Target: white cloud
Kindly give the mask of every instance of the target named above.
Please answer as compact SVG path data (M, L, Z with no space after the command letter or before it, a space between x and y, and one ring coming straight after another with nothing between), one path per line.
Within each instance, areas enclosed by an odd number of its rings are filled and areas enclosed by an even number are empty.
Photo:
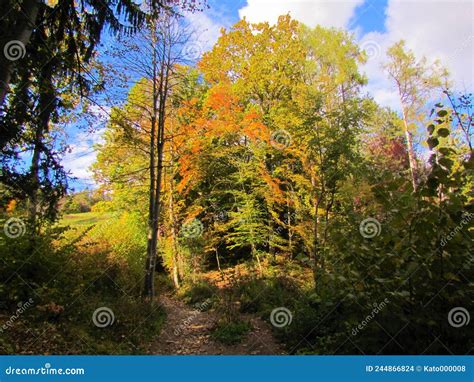
M318 24L328 27L345 27L353 15L356 7L364 2L364 0L247 0L247 5L239 10L239 15L241 18L245 17L248 21L253 23L267 21L273 23L277 22L278 16L290 13L291 16L309 26L313 27Z
M392 41L388 35L375 32L370 32L361 37L359 41L360 47L366 51L368 58L366 64L361 67L361 71L366 73L369 81L366 90L378 103L384 106L387 106L395 110L399 110L399 98L391 82L387 77L382 68L383 63L386 62L386 52Z
M413 49L418 58L424 55L430 60L439 59L450 70L455 88L462 90L474 90L474 2L470 0L389 0L386 10L386 33L372 32L363 35L359 27L352 30L359 38L359 43L373 53L367 63L361 69L369 76L369 84L366 89L376 100L383 105L398 109L397 97L381 66L385 59L385 52L390 45L401 39L406 40L408 48ZM276 22L278 16L289 12L292 17L310 26L318 25L345 28L353 24L356 7L364 3L364 0L331 1L325 0L247 0L247 5L239 10L240 18L246 17L250 22L268 21L272 23ZM360 17L375 17L372 15L364 14Z
M197 59L203 52L210 50L217 41L220 35L221 28L226 26L223 22L222 18L214 16L210 13L200 12L185 12L185 18L193 34L188 47L184 50L189 52L191 57ZM216 17L221 21L215 21Z
M408 48L412 49L418 58L425 56L431 61L439 58L442 64L447 67L451 74L455 90L474 90L474 31L473 27L474 11L474 2L466 0L422 1L390 0L386 10L386 33L370 33L361 37L361 43L371 41L379 45L379 53L370 59L364 68L369 78L368 90L380 104L398 108L395 95L391 84L387 79L380 66L385 60L385 52L390 45L401 39L405 40Z
M72 176L78 178L79 185L83 187L92 186L95 184L90 169L91 165L95 162L97 153L92 145L102 142L102 135L106 129L98 129L91 133L83 132L77 133L73 139L75 143L69 145L70 151L64 157L62 162L65 169L70 172Z
M387 18L386 23L388 34L392 40L405 39L409 47L419 55L425 55L429 58L439 58L451 71L454 79L458 85L465 84L472 88L473 82L474 52L473 48L474 32L474 2L468 0L422 1L412 2L397 0L391 0L387 9Z

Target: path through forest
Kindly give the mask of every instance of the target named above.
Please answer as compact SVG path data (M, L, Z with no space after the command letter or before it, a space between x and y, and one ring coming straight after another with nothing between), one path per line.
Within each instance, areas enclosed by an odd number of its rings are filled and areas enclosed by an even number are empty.
M274 338L268 324L258 317L243 314L242 319L249 321L252 328L240 343L233 345L226 345L216 341L211 337L212 329L217 320L217 315L211 311L202 311L194 309L171 295L161 295L160 300L167 314L167 321L158 338L150 350L150 354L175 355L193 354L210 355L236 355L240 354L259 355L268 355L285 354L281 347Z

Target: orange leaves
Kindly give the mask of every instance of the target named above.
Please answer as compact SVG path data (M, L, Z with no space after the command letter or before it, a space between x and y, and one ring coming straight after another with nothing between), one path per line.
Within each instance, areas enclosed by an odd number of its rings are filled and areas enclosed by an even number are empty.
M16 209L17 205L17 200L13 199L9 201L6 208L6 212L9 214L13 213Z
M269 142L270 130L263 122L263 118L260 112L251 104L244 108L245 101L240 98L233 85L228 82L224 82L212 86L208 91L202 103L191 101L187 102L178 112L181 123L179 130L179 148L180 154L179 163L180 181L176 190L181 193L186 193L196 184L200 181L210 158L223 158L231 154L235 148L241 145L251 145L261 142ZM278 184L271 187L278 188Z
M230 86L226 83L217 85L210 89L209 95L206 103L206 107L216 112L227 113L230 111L238 111L239 107L237 97L233 94Z
M255 111L250 111L243 116L242 124L243 126L242 131L249 139L253 141L257 140L262 141L269 141L270 132L269 128L262 122L262 116Z
M182 178L180 182L178 183L177 188L178 193L186 193L186 190L192 185L193 181L196 181L198 177L196 163L193 163L194 157L193 155L184 155L177 161L179 162L180 174Z
M232 136L238 140L244 136L252 141L260 140L261 141L267 141L270 133L268 127L263 124L261 114L255 110L244 111L242 104L232 88L230 84L219 84L210 89L209 95L205 105L208 116L208 121L209 129L206 134L209 137L227 137Z
M285 196L285 192L282 190L281 185L282 182L278 178L272 177L264 167L261 167L259 170L260 175L269 189L269 192L265 193L266 199L272 202L271 204L275 203L280 204L284 204L286 201Z

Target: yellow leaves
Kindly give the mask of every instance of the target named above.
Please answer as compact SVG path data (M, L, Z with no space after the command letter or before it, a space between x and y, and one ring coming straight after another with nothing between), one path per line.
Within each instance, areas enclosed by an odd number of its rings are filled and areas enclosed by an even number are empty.
M198 66L203 71L205 79L213 84L225 82L235 85L235 92L242 95L269 94L271 98L277 99L282 96L283 89L293 84L304 66L305 52L300 40L296 38L298 34L299 24L288 15L279 17L277 25L269 25L268 23L250 24L245 20L240 21L227 33L223 33L210 53L206 53Z
M59 0L47 0L46 3L49 7L53 8L58 4Z

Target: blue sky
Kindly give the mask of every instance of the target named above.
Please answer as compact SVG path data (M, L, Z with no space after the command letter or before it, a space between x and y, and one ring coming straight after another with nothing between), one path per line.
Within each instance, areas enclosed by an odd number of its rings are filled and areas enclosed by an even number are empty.
M366 50L369 57L368 61L361 69L369 77L369 85L363 90L372 96L380 104L398 109L398 100L392 86L381 69L381 65L385 59L385 51L392 44L401 39L406 40L408 47L414 50L418 57L424 55L430 60L439 59L450 70L456 91L474 90L474 11L474 1L468 0L282 0L208 0L209 9L201 13L190 14L185 17L197 32L197 43L202 51L210 49L219 36L221 27L228 28L243 17L252 22L266 21L273 23L279 15L289 13L294 18L310 26L321 25L327 27L343 28L352 32L361 47ZM95 152L91 145L100 141L103 125L94 126L92 134L76 128L69 129L69 141L73 151L65 157L65 167L80 179L71 183L76 189L93 188L94 184L88 167L95 161ZM100 109L96 109L97 114L103 114Z
M355 9L354 15L350 22L350 24L356 27L360 28L362 33L377 32L385 33L385 12L387 5L388 0L382 0L378 1L366 1Z
M356 7L353 18L350 21L350 25L354 25L361 28L364 33L375 31L384 32L385 28L384 25L385 17L384 13L387 5L388 0L373 0L371 1L365 1ZM236 0L238 1L227 0L223 1L214 0L207 2L210 6L210 12L216 20L214 21L219 22L218 18L221 17L221 20L226 20L222 23L227 27L229 27L240 19L239 10L245 7L247 4L247 0Z

